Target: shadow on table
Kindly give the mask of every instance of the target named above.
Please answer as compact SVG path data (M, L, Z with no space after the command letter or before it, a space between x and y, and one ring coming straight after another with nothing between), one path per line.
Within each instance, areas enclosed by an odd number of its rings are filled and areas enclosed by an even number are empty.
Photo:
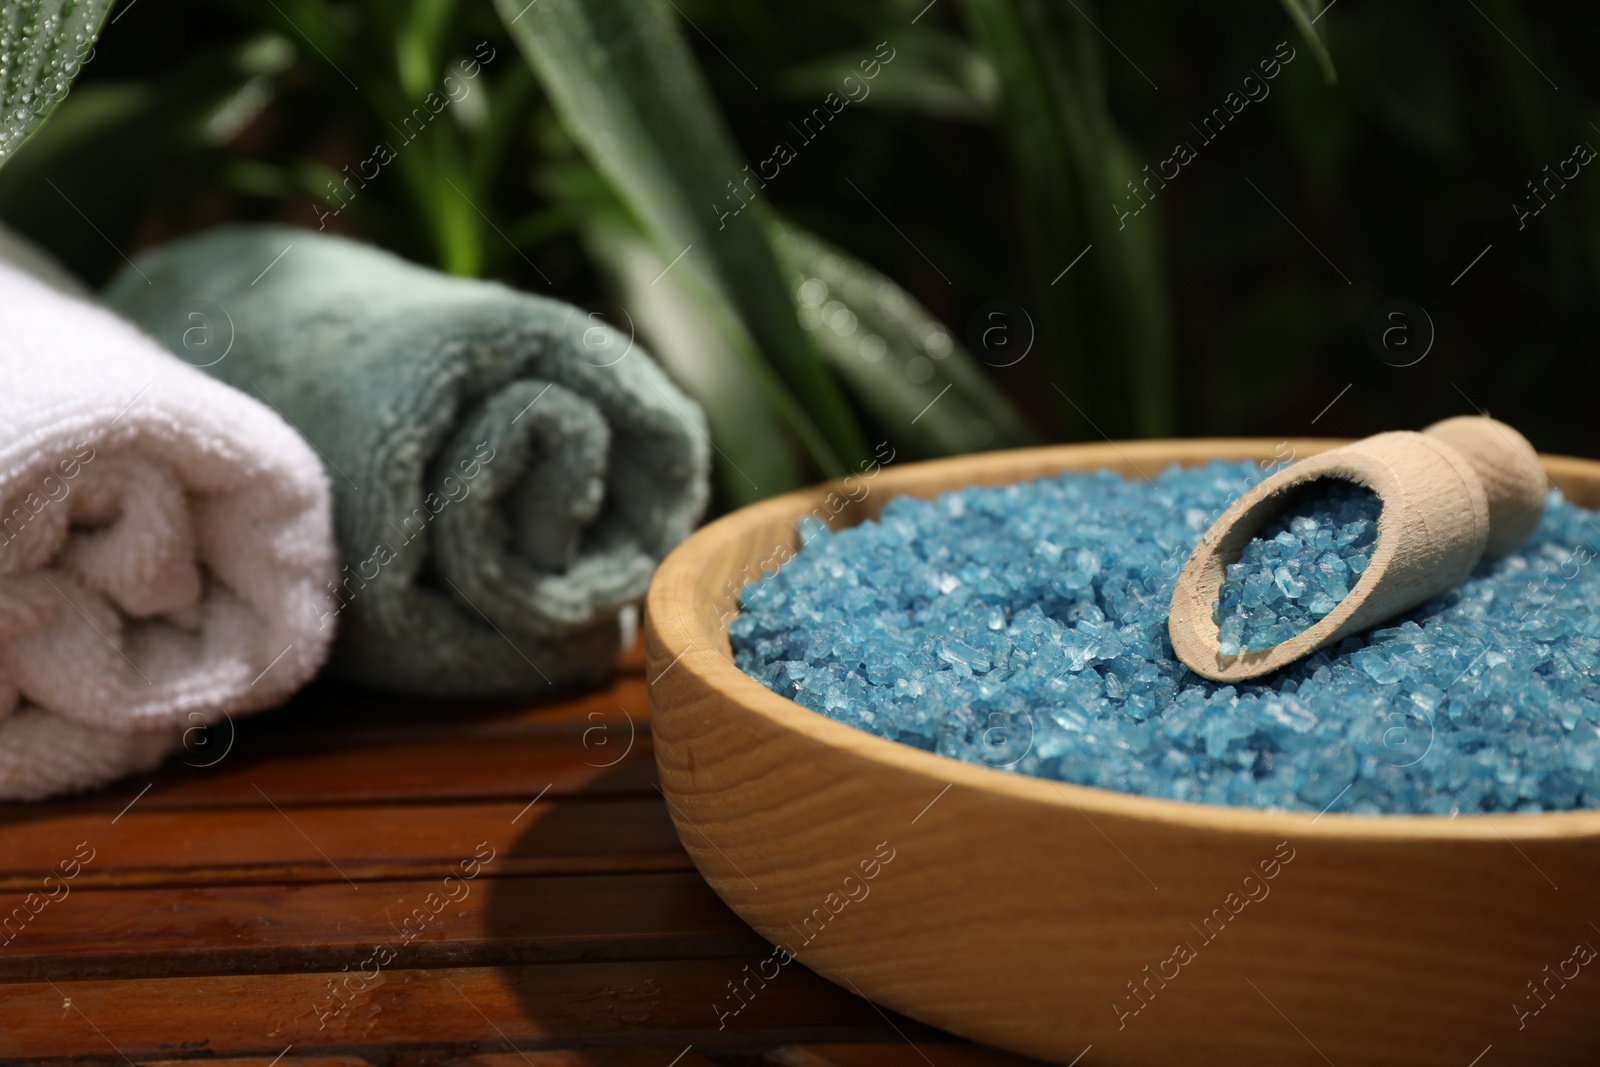
M708 1053L756 1054L800 1043L951 1040L925 1026L879 1008L792 962L772 981L750 978L774 950L716 897L682 850L655 778L648 738L641 732L627 756L597 774L580 793L536 805L506 858L507 869L549 871L531 878L498 877L488 885L487 924L490 937L523 945L517 964L503 968L527 1024L561 1047L657 1047ZM594 734L572 755L591 766L596 760ZM641 783L643 760L651 773Z

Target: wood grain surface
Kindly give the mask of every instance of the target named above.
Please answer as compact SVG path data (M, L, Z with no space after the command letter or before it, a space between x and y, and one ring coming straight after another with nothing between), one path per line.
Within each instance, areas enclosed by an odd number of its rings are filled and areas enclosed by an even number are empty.
M170 1065L202 1060L223 1067L375 1067L434 1064L468 1067L696 1067L790 1062L797 1049L916 1046L943 1064L942 1051L975 1047L877 1007L797 966L731 1018L712 1007L771 947L715 897L684 854L656 784L645 675L637 649L607 687L537 702L486 701L465 705L406 700L321 684L285 708L244 719L151 773L84 796L0 807L0 1064ZM66 860L75 877L44 883Z

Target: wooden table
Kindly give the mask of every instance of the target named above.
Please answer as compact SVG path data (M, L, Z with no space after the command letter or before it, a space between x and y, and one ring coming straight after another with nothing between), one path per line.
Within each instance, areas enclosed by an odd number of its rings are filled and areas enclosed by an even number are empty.
M1032 1062L978 1047L874 1006L802 968L791 966L720 1027L716 1006L734 1007L729 985L772 950L707 888L682 850L655 782L642 659L633 653L609 687L538 707L510 701L428 705L321 682L285 708L211 729L184 755L102 792L40 804L0 806L0 1065L61 1062L147 1065L198 1059L239 1067L389 1064L518 1065L856 1065L972 1067Z

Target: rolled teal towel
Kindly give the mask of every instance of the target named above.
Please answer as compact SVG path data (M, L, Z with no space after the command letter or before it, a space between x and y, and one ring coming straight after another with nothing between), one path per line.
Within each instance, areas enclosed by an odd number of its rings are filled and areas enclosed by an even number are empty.
M105 299L195 366L276 408L322 456L333 486L342 575L323 609L322 624L339 628L332 669L374 687L435 696L531 693L605 675L620 648L623 612L643 594L657 561L689 532L708 500L708 446L703 415L633 342L574 307L489 282L448 277L348 239L283 226L224 227L148 252L111 284Z

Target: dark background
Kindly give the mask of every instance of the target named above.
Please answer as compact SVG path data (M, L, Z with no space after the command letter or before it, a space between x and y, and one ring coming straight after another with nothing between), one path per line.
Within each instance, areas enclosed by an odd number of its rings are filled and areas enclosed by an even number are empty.
M1116 212L1109 200L1074 192L1052 202L1047 142L1026 136L1027 87L1005 50L983 35L985 0L773 5L677 0L687 38L746 159L757 161L828 88L832 71L891 40L897 60L863 103L851 106L766 189L777 209L897 280L969 346L982 344L980 309L1002 306L1019 332L1024 311L1039 335L1028 357L994 374L1045 441L1147 435L1361 435L1483 409L1520 427L1541 450L1600 456L1593 305L1600 254L1600 166L1586 166L1519 230L1514 202L1537 207L1526 187L1586 143L1600 148L1594 50L1600 17L1593 4L1339 0L1316 21L1338 75L1332 85L1284 5L1273 3L1036 4L1034 24L1072 79L1067 95L1107 122L1137 168L1163 160L1181 138L1199 153L1128 227L1158 245L1150 269L1106 277L1103 240L1057 287L1048 283ZM384 108L373 92L353 90L286 19L306 5L138 0L117 7L70 98L0 176L0 215L98 286L138 250L228 219L271 219L311 225L326 174L367 155ZM457 139L468 153L484 212L511 243L488 236L479 262L452 266L605 310L609 297L579 238L585 221L566 180L580 161L488 3L438 4L441 45L465 53L485 39L500 51L481 76L509 109L493 130L468 137L443 119L424 136ZM386 179L338 217L336 227L423 261L452 267L424 223L429 191ZM387 4L317 4L370 78L402 82ZM1296 57L1209 145L1190 130L1283 43ZM1171 340L1153 356L1126 325L1096 323L1104 307L1122 298L1165 309ZM1422 307L1436 332L1426 356L1428 324L1409 311L1387 352L1367 336L1380 307L1401 299Z

